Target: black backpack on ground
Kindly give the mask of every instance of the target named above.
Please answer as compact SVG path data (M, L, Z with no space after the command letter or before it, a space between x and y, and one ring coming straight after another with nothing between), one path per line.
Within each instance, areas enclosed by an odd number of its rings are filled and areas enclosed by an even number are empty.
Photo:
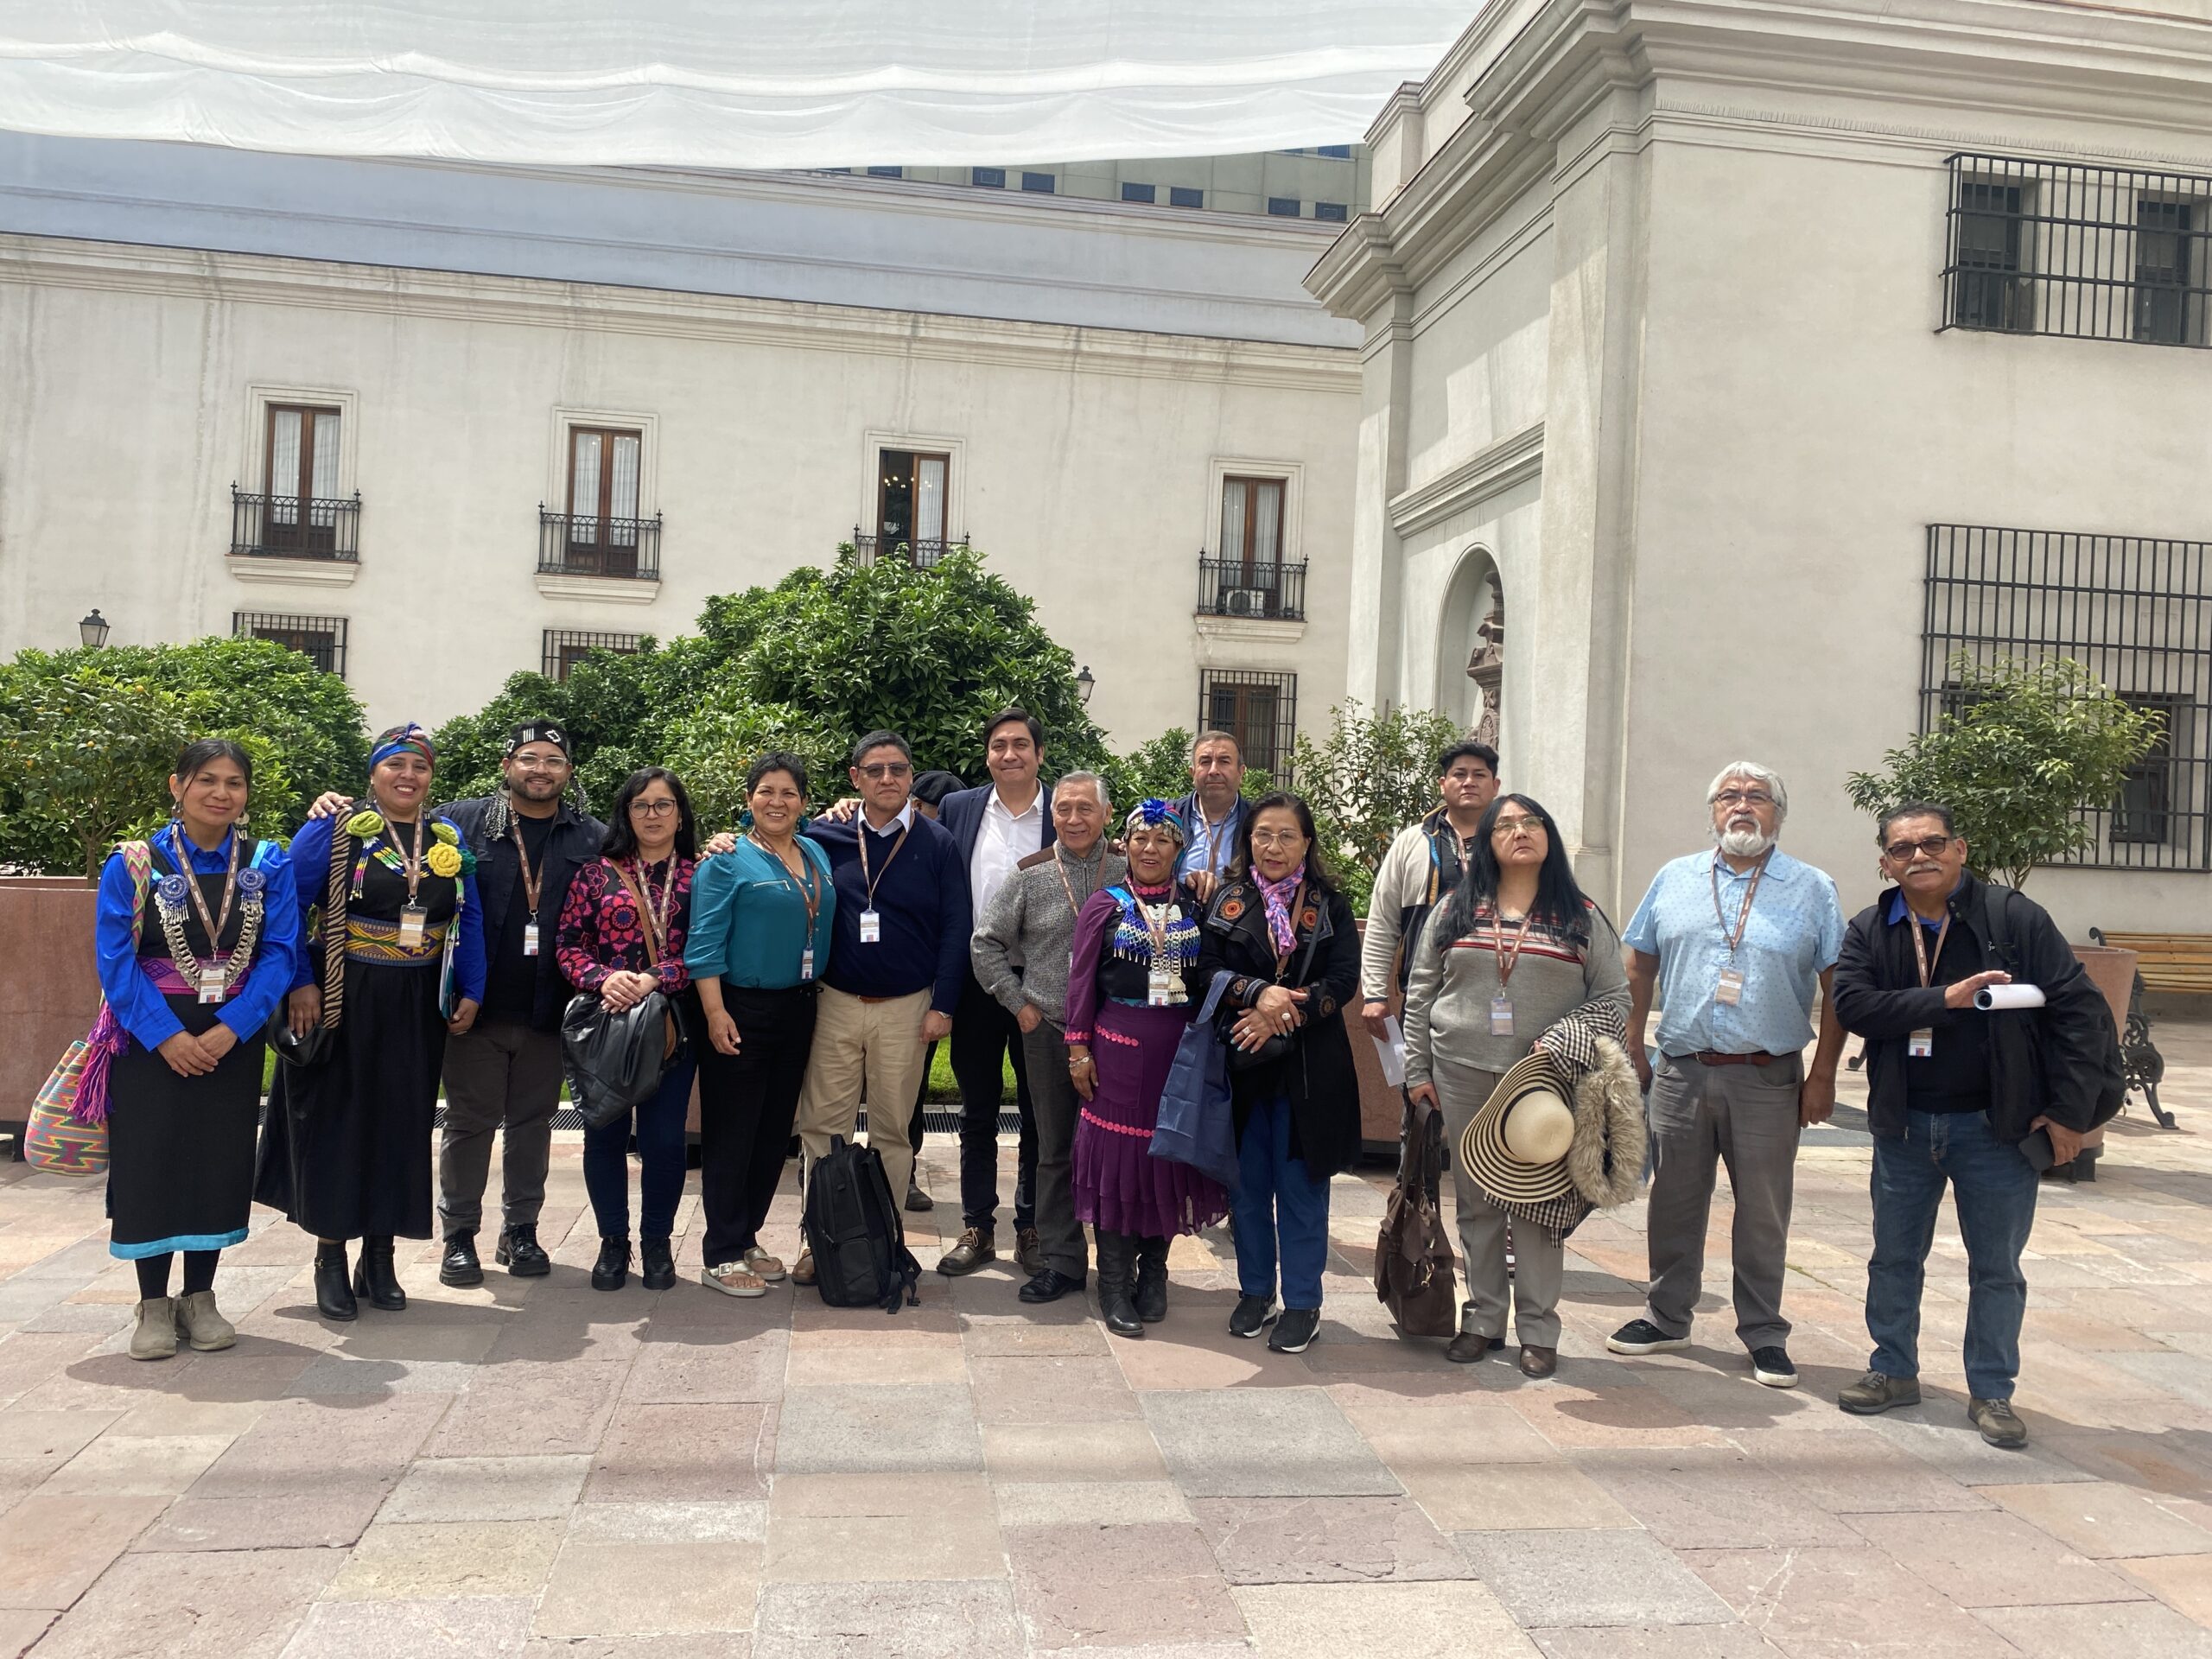
M881 1158L874 1147L849 1144L841 1136L832 1136L830 1151L813 1165L808 1177L802 1216L802 1230L815 1266L817 1287L825 1304L836 1306L876 1306L894 1315L903 1304L918 1305L919 1263L904 1243L902 1217L892 1195Z

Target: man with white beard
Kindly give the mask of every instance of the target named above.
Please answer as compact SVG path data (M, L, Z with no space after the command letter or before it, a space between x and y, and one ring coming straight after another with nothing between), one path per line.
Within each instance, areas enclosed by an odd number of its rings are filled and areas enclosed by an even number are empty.
M1776 845L1788 803L1782 779L1766 766L1743 760L1723 767L1707 791L1714 848L1664 865L1622 935L1631 997L1626 1046L1649 1091L1649 1117L1656 1160L1647 1217L1650 1278L1646 1312L1608 1338L1612 1352L1637 1355L1687 1349L1701 1283L1707 1218L1719 1161L1728 1167L1735 1207L1732 1241L1737 1328L1760 1384L1789 1389L1798 1379L1785 1347L1790 1327L1780 1310L1799 1131L1831 1116L1845 1032L1827 1001L1845 927L1834 885L1827 874L1788 855ZM1802 1062L1816 987L1823 1002L1818 1045L1809 1071ZM1656 990L1661 1013L1656 1069L1646 1053L1645 1028Z

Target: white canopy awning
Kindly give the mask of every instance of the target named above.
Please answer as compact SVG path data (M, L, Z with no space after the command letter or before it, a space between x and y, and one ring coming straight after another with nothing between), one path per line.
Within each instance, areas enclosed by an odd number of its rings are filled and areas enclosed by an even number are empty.
M1426 75L1472 17L1480 0L0 0L0 126L37 134L162 140L323 155L424 156L513 163L768 168L994 163L1230 154L1357 140L1399 83Z

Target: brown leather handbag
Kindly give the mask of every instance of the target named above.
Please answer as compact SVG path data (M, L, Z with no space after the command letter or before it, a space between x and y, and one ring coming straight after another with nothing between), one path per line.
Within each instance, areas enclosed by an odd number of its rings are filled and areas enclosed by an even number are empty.
M1441 1217L1440 1184L1445 1149L1441 1115L1432 1107L1408 1099L1402 1130L1400 1170L1380 1229L1375 1259L1375 1282L1378 1299L1388 1306L1402 1336L1448 1338L1458 1332L1459 1319L1454 1257Z

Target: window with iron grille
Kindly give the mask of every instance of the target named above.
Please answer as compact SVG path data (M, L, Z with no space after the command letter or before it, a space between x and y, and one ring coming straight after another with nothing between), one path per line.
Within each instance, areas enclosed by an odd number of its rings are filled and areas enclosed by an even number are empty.
M543 673L547 678L564 682L577 664L595 651L626 654L636 652L641 640L638 634L565 630L544 630L543 636Z
M1942 327L2206 347L2212 298L2212 178L1961 152L1948 158L1950 173Z
M2058 657L2075 658L2130 705L2164 715L2164 731L2152 750L2136 765L2115 801L2083 810L2095 840L2068 863L2101 868L2212 870L2212 543L1939 524L1929 527L1924 605L1921 727L1961 707L1960 689L1948 679L1947 664L1963 649L1980 663Z
M233 613L233 637L262 639L283 645L306 656L320 671L345 677L348 620L338 617L239 612Z
M1288 780L1288 765L1296 731L1296 674L1248 670L1205 670L1201 671L1199 728L1226 731L1236 737L1245 767L1266 770L1280 782Z

